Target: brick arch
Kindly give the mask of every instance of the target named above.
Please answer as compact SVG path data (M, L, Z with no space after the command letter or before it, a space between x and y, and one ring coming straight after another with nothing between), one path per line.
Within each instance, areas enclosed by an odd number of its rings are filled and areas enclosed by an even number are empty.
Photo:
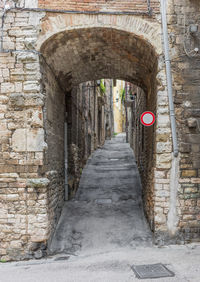
M108 60L104 63L97 60L97 64L92 66L91 62L92 58L86 58L85 53L81 50L75 50L75 52L81 52L83 57L85 57L85 61L90 62L90 71L87 78L83 76L84 71L78 68L85 62L76 61L80 76L75 78L71 67L64 71L61 69L59 73L56 73L65 84L67 80L75 79L71 83L76 85L81 82L90 80L91 78L98 79L103 77L112 78L116 78L132 82L141 87L150 94L152 91L151 86L152 74L156 75L157 59L162 53L161 32L160 24L153 21L147 17L141 16L126 15L86 14L59 14L46 13L45 17L41 21L40 30L36 44L36 49L42 52L48 62L52 65L51 58L53 52L55 55L54 61L58 62L60 46L63 52L64 49L61 45L62 40L64 45L66 41L71 40L74 36L74 40L79 41L79 46L83 40L86 47L88 44L90 52L93 47L89 45L92 36L94 40L90 43L94 46L95 36L102 40L106 41L102 45L110 44L111 49L107 49L107 54L102 53L100 57L110 56L113 52L117 53L116 60L124 61L124 65L120 65L121 73L117 70L111 70L107 67L104 73L96 73L97 66L107 64ZM113 66L118 64L118 62L112 63L108 63ZM158 84L162 83L162 79L158 78ZM70 50L67 54L73 53L74 50ZM78 74L77 70L73 67L75 73ZM84 40L88 36L90 40ZM122 48L124 53L120 55ZM78 45L70 47L73 49ZM65 46L65 49L69 48L70 46ZM139 75L137 70L141 70ZM93 77L95 72L97 76ZM57 48L57 54L55 51Z
M72 30L76 29L89 28L110 28L123 31L128 32L137 36L149 43L154 47L156 52L158 55L162 53L161 32L161 28L160 24L141 16L117 15L101 15L71 14L49 14L47 13L41 22L40 27L40 32L37 41L36 48L38 51L47 39L60 32Z
M86 28L70 30L57 33L44 42L40 49L40 51L46 59L47 63L53 68L56 75L59 79L64 88L68 89L82 82L104 78L114 78L129 81L141 87L146 91L151 92L152 87L152 83L155 79L157 71L157 55L153 46L140 37L125 31L123 31L111 28L100 28L95 27L91 28Z

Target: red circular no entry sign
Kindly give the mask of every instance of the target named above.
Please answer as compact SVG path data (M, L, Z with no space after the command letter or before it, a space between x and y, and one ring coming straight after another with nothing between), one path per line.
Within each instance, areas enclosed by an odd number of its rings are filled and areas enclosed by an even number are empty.
M155 120L155 116L152 112L148 111L147 111L142 114L140 119L142 124L145 126L152 126L154 124Z

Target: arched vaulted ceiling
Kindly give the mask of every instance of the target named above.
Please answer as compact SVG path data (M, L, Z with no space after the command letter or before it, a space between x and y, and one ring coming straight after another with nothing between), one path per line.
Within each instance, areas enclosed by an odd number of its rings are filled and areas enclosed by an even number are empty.
M152 46L144 40L128 32L118 30L109 28L90 28L88 29L76 29L58 33L48 39L41 47L41 51L47 62L53 69L63 88L68 89L73 85L77 85L82 82L106 78L120 79L132 82L146 90L150 87L151 81L155 78L157 67L157 58Z

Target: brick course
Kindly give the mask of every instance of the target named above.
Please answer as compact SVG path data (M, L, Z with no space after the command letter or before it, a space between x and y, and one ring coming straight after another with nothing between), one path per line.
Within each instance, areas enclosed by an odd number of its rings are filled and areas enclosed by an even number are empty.
M66 1L62 0L52 1L54 2L47 0L39 0L39 7L44 8L59 9L63 10L78 11L92 11L99 12L97 11L106 12L147 12L148 10L147 0L118 0L114 1L110 0L101 0L97 1L91 0L83 1L77 0L69 1L71 0ZM158 12L159 10L159 1L157 0L153 0L150 4L154 12Z

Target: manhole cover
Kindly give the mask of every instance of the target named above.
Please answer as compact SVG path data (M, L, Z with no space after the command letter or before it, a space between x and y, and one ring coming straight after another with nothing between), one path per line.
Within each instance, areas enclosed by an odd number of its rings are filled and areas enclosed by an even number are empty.
M146 265L134 265L131 267L134 272L135 273L137 278L142 279L154 278L171 277L175 276L175 274L171 271L164 265L160 263L156 264Z

